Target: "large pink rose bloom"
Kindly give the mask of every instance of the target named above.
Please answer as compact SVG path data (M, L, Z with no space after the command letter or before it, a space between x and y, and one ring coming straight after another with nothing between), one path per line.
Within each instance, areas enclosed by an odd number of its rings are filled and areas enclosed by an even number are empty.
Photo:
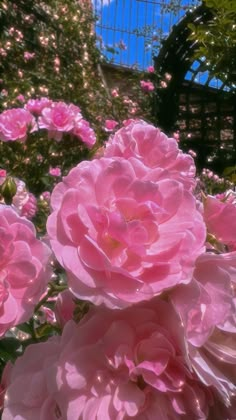
M34 226L31 222L24 218L19 216L13 209L2 204L0 207L0 337L10 328L29 319L32 316L34 308L43 292L46 290L47 283L50 279L51 271L48 266L49 259L51 254L50 249L42 242L36 238Z
M80 113L80 109L73 105L68 105L63 102L53 102L50 107L44 107L42 110L41 115L38 120L39 128L43 128L48 130L49 137L54 139L60 141L64 132L70 132L73 130L75 123L75 118L82 118Z
M208 418L209 407L215 402L212 391L198 381L194 372L190 372L186 359L183 331L180 321L170 304L156 299L152 304L133 307L122 311L118 310L110 311L104 308L93 308L78 326L72 321L66 324L61 338L55 337L44 343L29 346L22 357L17 360L7 381L7 389L2 420L17 418L26 420L37 419L46 419L121 420L132 418L140 420L190 420L203 420Z
M77 297L90 300L96 304L104 303L110 307L124 307L133 303L149 299L178 284L188 283L191 279L196 258L204 250L205 227L200 214L196 209L195 199L191 193L185 190L182 183L162 176L159 182L152 182L152 172L143 168L142 163L134 158L130 161L120 158L112 159L103 158L90 162L83 161L67 175L53 190L51 202L53 212L48 221L47 227L53 249L57 259L67 272L70 289ZM140 166L143 172L143 177L138 179L136 173L141 174Z
M109 157L119 156L128 159L135 157L140 160L149 168L153 169L158 168L167 169L171 177L179 181L183 182L186 188L192 188L195 184L195 167L194 162L191 156L183 153L178 147L178 144L175 139L169 138L157 128L141 120L132 121L132 122L115 133L106 144L106 148L104 152L104 156Z
M14 109L7 110L0 114L0 140L5 142L10 141L14 141L18 140L22 142L26 140L28 132L36 131L36 123L34 118L32 114L28 110L17 108L12 108Z

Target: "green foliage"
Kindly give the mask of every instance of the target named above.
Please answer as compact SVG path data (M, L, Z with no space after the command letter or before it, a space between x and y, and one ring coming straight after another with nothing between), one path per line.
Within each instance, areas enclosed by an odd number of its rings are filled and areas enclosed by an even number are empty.
M35 133L31 133L24 144L18 141L12 142L0 142L0 167L4 167L8 174L24 180L31 192L37 195L41 194L45 190L50 190L54 187L55 178L49 175L49 171L50 167L60 167L63 175L67 173L69 169L77 164L81 161L89 158L89 151L79 142L78 138L68 135L64 135L60 143L47 138L46 130L42 130Z
M236 166L233 166L225 168L223 172L223 176L231 181L231 182L236 183Z
M233 0L205 0L203 3L209 8L212 14L212 18L205 24L200 25L196 24L190 24L189 27L192 32L190 39L198 41L198 47L195 56L196 58L205 57L205 70L208 70L211 75L219 78L232 88L235 89L236 85L236 6L236 2Z

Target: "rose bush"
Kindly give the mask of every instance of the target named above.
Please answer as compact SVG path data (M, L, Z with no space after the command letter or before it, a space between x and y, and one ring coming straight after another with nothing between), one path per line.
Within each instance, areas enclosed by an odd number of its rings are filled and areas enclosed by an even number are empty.
M89 155L88 149L92 149L96 141L96 134L88 121L84 119L78 106L60 101L53 101L48 98L43 97L39 99L30 99L24 104L24 108L15 108L5 111L0 114L0 167L10 175L20 179L25 182L31 193L39 195L44 191L52 188L56 181L49 176L51 168L57 168L57 173L60 171L62 175L83 159Z
M1 300L0 327L0 367L3 372L0 388L0 402L3 407L2 420L43 418L48 419L61 419L106 420L135 418L139 420L191 420L234 420L236 407L235 303L236 253L230 251L234 232L228 228L225 213L232 216L235 205L234 194L211 197L199 193L199 183L196 188L194 159L179 149L176 140L167 137L158 129L140 120L126 120L123 127L110 137L105 147L97 150L94 160L85 160L69 171L71 160L59 164L61 157L73 153L69 146L72 138L78 143L78 136L89 148L94 143L94 132L76 105L42 99L28 104L42 128L31 135L39 140L34 144L37 164L43 174L37 212L35 216L35 196L30 193L22 180L10 175L1 167L1 203L8 202L11 206L0 205ZM34 225L21 215L33 218L39 232L44 232L45 220L39 218L49 210L49 201L52 210L47 222L48 235L45 239L51 246L55 257L49 267L50 248L35 237ZM26 154L32 145L31 138L21 142L9 142L20 158L19 164L36 165ZM60 176L62 181L50 192ZM57 140L41 137L41 132Z

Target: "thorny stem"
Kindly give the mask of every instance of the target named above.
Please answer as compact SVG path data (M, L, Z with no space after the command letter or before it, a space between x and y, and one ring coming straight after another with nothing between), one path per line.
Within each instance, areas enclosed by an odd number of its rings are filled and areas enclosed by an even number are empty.
M68 288L67 285L57 285L53 283L49 283L48 288L48 290L45 296L39 301L34 310L35 314L37 312L42 305L46 303L49 298L52 297L65 290Z

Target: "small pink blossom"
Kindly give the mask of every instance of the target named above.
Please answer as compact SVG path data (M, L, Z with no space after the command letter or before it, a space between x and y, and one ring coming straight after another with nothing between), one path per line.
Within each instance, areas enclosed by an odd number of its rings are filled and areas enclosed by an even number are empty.
M6 89L2 89L1 91L1 95L5 97L9 96L8 95L8 91Z
M165 89L166 87L167 89L168 84L167 86L167 82L162 80L160 83L160 87Z
M105 130L108 131L113 131L118 124L118 122L114 120L105 120Z
M7 171L4 169L0 169L0 177L4 177L4 179L7 175Z
M146 81L142 80L141 82L140 80L140 85L143 91L148 92L150 92L155 90L155 88L154 84L150 81Z
M58 167L52 168L52 166L49 170L49 174L52 176L56 177L60 177L61 175L61 169Z
M112 97L119 97L119 94L118 89L112 89L111 93Z
M4 48L0 48L0 54L2 57L6 57L7 56L7 52Z
M37 157L37 161L39 162L43 162L44 159L42 155L40 154L38 154Z
M180 135L179 131L177 131L173 133L173 137L178 143L180 140Z
M36 316L41 324L46 323L52 324L56 324L57 322L54 310L46 306L41 306L40 309L40 314Z
M48 264L51 253L48 247L42 242L36 239L36 235L34 225L25 218L20 217L10 206L0 205L0 228L1 232L0 239L1 273L0 292L0 337L10 328L20 323L27 321L33 314L34 307L39 300L41 295L46 289L47 284L50 279L51 273Z
M25 98L24 95L21 94L16 97L16 98L19 102L24 103L25 102Z
M73 130L76 115L73 106L68 105L63 102L53 102L50 107L44 107L41 112L41 115L38 120L38 124L41 129L47 129L48 131L49 138L53 138L57 141L60 141L62 139L63 133L70 132Z
M46 191L41 194L42 198L43 199L49 202L50 201L51 193L48 191Z
M164 74L166 75L164 75L166 80L169 81L173 78L172 77L171 74L167 73Z
M54 60L54 71L58 73L60 70L60 59L57 55Z
M35 57L35 53L31 53L27 51L25 51L24 54L24 60L27 61L31 60Z
M189 151L188 149L188 152L194 159L197 155L198 154L194 151L190 149Z
M150 73L154 73L155 71L155 70L154 66L148 66L147 71Z
M18 69L17 73L19 78L22 79L24 75L23 71L19 69Z
M14 141L18 140L22 142L26 140L28 132L32 132L36 130L36 123L34 118L32 114L28 111L24 109L17 108L13 108L5 111L0 114L0 141Z

